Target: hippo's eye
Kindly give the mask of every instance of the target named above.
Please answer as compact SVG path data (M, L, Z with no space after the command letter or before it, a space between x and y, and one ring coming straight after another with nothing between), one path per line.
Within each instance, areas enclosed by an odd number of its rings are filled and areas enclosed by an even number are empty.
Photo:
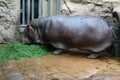
M29 34L32 38L33 36L33 31L29 30Z
M32 31L28 30L24 30L24 33L25 37L26 37L30 40L28 41L33 41L34 37L33 39L33 35Z
M29 36L30 40L33 40L34 39L34 35L32 31L30 30L28 33L28 38Z

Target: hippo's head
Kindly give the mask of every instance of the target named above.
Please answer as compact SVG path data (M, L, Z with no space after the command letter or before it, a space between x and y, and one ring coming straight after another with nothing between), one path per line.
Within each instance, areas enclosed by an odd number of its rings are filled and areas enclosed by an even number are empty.
M28 24L25 29L24 32L24 37L22 39L22 43L27 44L36 43L43 44L42 38L41 34L42 34L40 29L39 29L32 24Z

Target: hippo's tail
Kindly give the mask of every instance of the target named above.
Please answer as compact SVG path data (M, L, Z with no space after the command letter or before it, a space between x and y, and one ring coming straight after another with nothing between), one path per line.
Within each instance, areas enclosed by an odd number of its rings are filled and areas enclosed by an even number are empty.
M110 26L110 28L112 32L113 38L113 42L117 37L115 31L113 27L114 26Z

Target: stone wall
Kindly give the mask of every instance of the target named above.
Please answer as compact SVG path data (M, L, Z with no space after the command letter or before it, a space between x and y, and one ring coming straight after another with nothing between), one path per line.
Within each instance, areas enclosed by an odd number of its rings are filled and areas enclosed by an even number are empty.
M106 20L109 24L113 24L114 23L113 20L112 12L115 11L119 14L120 17L120 0L60 0L62 1L61 10L61 14L64 15L68 15L72 16L77 15L88 15L97 16L102 18ZM19 23L20 17L19 19L20 15L20 0L0 0L0 43L5 43L13 41L17 39L19 34Z
M17 39L19 34L19 23L20 17L19 19L20 15L19 16L20 12L20 0L0 0L0 43L6 43L11 42Z
M89 15L96 16L100 17L104 19L110 24L114 23L113 22L112 12L116 11L120 16L120 0L62 0L61 13L61 14L66 15L72 15L70 16L77 15Z

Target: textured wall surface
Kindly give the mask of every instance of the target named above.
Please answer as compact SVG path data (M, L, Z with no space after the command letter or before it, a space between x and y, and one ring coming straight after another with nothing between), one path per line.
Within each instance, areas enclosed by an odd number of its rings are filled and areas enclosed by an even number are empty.
M20 0L0 0L0 43L7 43L13 41L17 39L19 34L19 22L20 18L19 20L20 14L19 16L20 12Z
M61 13L61 14L68 15L72 15L70 16L77 15L89 15L96 16L100 17L104 19L109 23L113 23L112 16L112 12L115 11L120 15L120 0L62 0Z

